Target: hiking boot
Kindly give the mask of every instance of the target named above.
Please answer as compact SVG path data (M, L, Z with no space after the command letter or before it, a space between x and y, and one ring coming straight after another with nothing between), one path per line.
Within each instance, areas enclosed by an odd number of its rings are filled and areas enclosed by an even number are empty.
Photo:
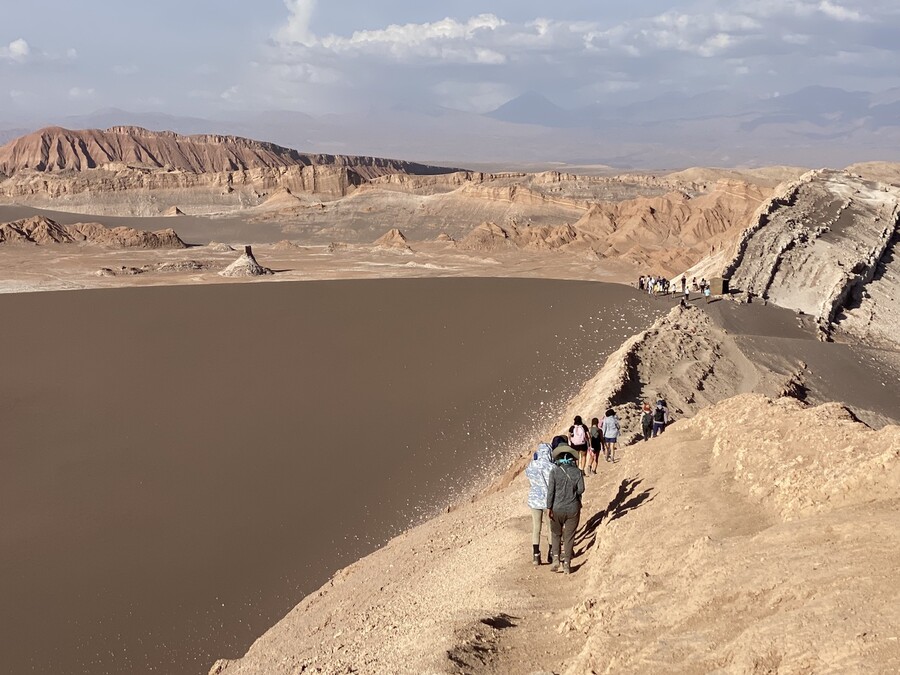
M534 553L533 556L533 565L538 567L541 563L541 558L540 553Z
M553 572L557 572L559 568L559 560L556 558L551 557L550 566L550 571Z
M567 575L571 574L571 570L569 561L564 561L562 564L562 572Z

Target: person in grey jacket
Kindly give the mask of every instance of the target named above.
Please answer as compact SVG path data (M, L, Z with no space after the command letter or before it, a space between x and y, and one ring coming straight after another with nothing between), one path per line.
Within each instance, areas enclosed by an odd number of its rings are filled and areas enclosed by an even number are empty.
M581 508L581 499L585 489L584 478L579 468L572 448L566 443L559 443L552 452L555 465L551 471L548 483L546 507L549 511L551 534L551 571L557 571L562 563L562 571L567 574L571 572L575 533L579 524Z
M534 565L541 565L540 542L543 521L546 516L547 492L550 472L553 468L552 457L552 450L550 444L540 443L525 471L526 476L529 480L530 484L528 499L528 504L532 514L532 560ZM552 561L548 551L548 563Z

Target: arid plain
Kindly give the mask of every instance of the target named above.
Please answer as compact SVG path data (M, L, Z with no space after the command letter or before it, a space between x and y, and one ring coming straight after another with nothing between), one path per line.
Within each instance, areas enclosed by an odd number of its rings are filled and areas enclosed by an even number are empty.
M160 609L154 644L71 633L64 622L39 634L45 648L19 651L17 665L51 663L55 672L74 672L90 661L177 672L214 672L895 672L900 666L900 619L894 553L900 540L896 492L900 482L900 338L899 169L872 163L840 169L692 169L666 174L485 173L370 158L309 155L261 142L222 136L186 137L123 126L105 131L43 130L0 147L0 288L8 327L4 353L38 354L16 364L17 383L3 390L10 466L28 469L27 486L68 471L68 487L129 457L168 456L148 474L126 462L136 483L151 475L157 486L144 498L169 505L171 520L147 520L141 542L154 552L143 574L162 568L171 542L153 535L192 514L206 514L178 542L200 553L169 586L187 590L202 575L251 596L217 625L208 614L188 621L178 638ZM620 461L589 478L575 574L566 579L530 565L523 467L537 441L613 406L633 439L642 399L666 397L676 421L660 439L625 446ZM23 590L4 620L14 626L57 535L37 527L52 501L21 487L4 505ZM216 495L231 509L288 468L261 451L281 443L303 458L288 469L326 491L301 507L291 498L240 510L241 530L229 530L209 507ZM400 498L375 514L372 495L355 500L353 520L295 542L305 523L318 524L367 471L374 451L403 471L367 484L368 494ZM639 275L731 280L732 292L708 304L693 293L686 308L674 296L650 297L633 288ZM296 595L251 581L271 561ZM75 611L86 587L56 565L52 583L71 592ZM365 376L362 392L339 386L360 366L391 368ZM98 501L90 512L73 512L75 531L117 505ZM367 539L322 556L327 540L359 536L372 525ZM37 411L56 411L61 422L45 428L63 436L44 439ZM112 548L130 528L127 519L105 530ZM279 524L264 545L252 533L267 521ZM35 449L51 446L62 454L31 465ZM136 504L138 489L124 488L109 500ZM312 550L316 572L304 577L295 570ZM252 638L292 605L297 606L252 646ZM288 375L306 358L313 370L301 378ZM256 617L252 630L235 630L243 614ZM337 572L400 531L386 546ZM320 428L301 419L333 420Z

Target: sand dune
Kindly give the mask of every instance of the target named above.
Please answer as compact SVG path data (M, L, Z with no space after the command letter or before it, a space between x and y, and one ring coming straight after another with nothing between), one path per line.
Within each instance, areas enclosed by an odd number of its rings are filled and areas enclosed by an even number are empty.
M898 586L890 582L900 530L894 495L900 483L900 426L869 429L840 404L811 407L795 399L735 392L760 391L787 383L734 335L696 309L675 309L645 332L626 342L544 433L546 438L568 425L574 410L584 415L618 402L618 409L659 392L671 400L679 420L659 438L624 448L621 461L589 478L573 577L562 577L531 565L528 538L530 519L524 505L528 484L517 468L479 498L402 535L372 555L339 572L254 644L242 659L217 661L210 673L368 672L439 673L707 671L721 669L740 672L822 670L890 672L900 667ZM760 308L771 328L783 320L774 308ZM634 418L625 414L627 437L635 431ZM835 388L817 394L832 397L842 387L839 377ZM816 344L808 329L803 340Z

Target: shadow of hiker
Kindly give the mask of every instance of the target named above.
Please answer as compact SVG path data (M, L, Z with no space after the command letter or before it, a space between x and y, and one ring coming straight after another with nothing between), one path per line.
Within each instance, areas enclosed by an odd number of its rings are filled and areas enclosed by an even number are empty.
M575 546L587 542L573 557L577 558L590 549L596 541L596 530L603 521L611 522L642 505L651 501L656 497L652 495L653 487L636 494L634 494L643 481L638 478L623 480L619 486L617 493L605 509L597 512L587 520L576 534Z

